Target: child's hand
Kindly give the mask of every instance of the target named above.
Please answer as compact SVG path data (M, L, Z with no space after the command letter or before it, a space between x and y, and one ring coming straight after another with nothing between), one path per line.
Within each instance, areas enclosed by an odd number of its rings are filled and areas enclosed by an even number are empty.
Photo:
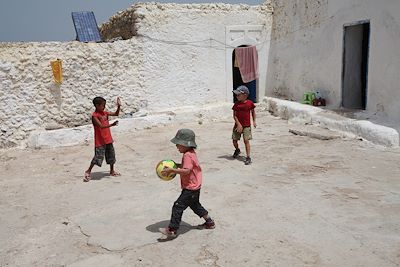
M117 106L120 107L121 105L121 101L119 97L117 97Z
M242 133L243 129L242 125L237 125L236 130L236 132L241 133Z
M255 129L257 126L257 124L254 120L253 125Z
M173 168L165 167L164 168L161 173L163 175L167 176L172 173L173 173L174 169Z
M118 124L118 120L114 121L111 125L112 126L117 126Z

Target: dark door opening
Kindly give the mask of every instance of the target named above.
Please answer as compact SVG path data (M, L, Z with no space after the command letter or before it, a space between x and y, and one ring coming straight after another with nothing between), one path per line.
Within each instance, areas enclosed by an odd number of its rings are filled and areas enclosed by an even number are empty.
M342 107L352 109L361 109L365 110L367 105L367 87L368 65L369 44L370 28L370 22L361 22L361 23L349 26L344 26L344 39L342 81Z
M246 83L243 82L240 72L239 67L235 67L235 50L233 50L232 57L232 68L233 86L232 90L236 89L237 87L241 85L245 85L249 90L249 94L250 92L248 99L249 99L255 103L257 103L257 80L254 80L250 82ZM233 102L237 101L236 97L233 93ZM241 47L246 47L246 45L241 45L243 46L238 46Z

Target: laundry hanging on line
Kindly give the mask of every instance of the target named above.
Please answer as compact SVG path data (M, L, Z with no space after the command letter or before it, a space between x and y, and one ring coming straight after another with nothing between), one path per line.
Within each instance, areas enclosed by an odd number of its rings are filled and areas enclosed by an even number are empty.
M256 46L250 46L246 47L241 47L235 48L235 61L234 65L239 67L242 79L243 82L246 83L250 82L258 78L259 75L258 70L258 55L257 51Z

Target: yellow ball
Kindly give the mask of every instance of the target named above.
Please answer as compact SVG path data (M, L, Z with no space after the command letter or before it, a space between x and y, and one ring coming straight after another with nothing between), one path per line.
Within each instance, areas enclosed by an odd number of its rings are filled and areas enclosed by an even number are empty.
M161 160L156 166L156 173L161 180L167 181L171 180L177 175L174 173L169 174L171 175L162 175L162 172L165 167L173 168L176 169L177 167L176 163L172 160Z

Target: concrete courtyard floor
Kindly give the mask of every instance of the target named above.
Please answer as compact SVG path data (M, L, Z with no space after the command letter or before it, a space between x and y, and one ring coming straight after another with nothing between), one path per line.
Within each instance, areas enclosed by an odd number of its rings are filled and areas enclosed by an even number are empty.
M258 112L258 129L253 131L252 149L253 165L245 166L240 158L235 160L230 157L233 151L230 138L232 120L186 124L174 124L114 136L117 159L116 169L123 174L119 177L108 177L108 165L93 170L94 179L88 183L82 183L83 174L93 154L93 144L63 148L32 150L7 150L0 153L0 266L375 266L400 266L400 149L378 147L361 140L345 138L323 140L291 134L288 129L301 127L274 117L265 112ZM178 238L167 242L157 242L160 235L156 230L168 224L172 205L180 192L179 177L166 183L155 176L155 165L160 159L169 158L179 161L181 156L170 141L178 128L191 128L197 133L198 153L204 176L201 201L216 221L216 230L199 230L194 226L203 222L189 209L185 211ZM312 128L334 137L338 133ZM306 130L314 126L301 126Z

